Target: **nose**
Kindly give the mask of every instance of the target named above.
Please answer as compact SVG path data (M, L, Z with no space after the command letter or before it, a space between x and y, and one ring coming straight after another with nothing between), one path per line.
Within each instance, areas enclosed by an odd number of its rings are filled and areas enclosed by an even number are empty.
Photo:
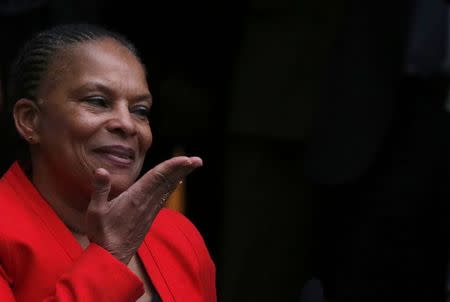
M111 112L111 117L108 122L107 126L107 130L113 133L115 133L123 137L134 136L137 132L137 128L134 119L129 111L128 106L124 105L117 105Z

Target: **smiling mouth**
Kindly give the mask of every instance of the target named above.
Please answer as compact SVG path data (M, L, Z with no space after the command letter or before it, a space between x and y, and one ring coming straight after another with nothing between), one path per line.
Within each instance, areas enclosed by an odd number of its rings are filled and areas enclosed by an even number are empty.
M128 167L134 162L135 158L135 151L130 148L118 145L112 146L103 146L94 150L96 153L101 155L102 159L104 159L114 166L124 167Z

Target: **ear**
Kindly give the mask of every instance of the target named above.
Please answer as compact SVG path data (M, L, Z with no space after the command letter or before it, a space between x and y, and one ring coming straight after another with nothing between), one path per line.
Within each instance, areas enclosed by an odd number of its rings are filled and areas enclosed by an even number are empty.
M39 109L36 103L29 99L22 98L15 103L13 111L13 114L16 128L21 136L27 141L31 144L39 142L38 126L39 116Z

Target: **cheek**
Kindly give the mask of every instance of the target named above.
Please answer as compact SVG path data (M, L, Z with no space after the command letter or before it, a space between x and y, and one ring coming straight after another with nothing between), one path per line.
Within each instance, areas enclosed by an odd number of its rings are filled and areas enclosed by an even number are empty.
M146 131L143 139L144 143L143 143L145 151L146 152L150 147L151 146L153 137L152 136L152 132L150 127L148 127Z
M140 148L143 153L144 155L150 147L152 143L152 134L151 129L149 125L146 126L141 128L140 133Z
M96 139L103 132L105 128L106 116L102 115L99 115L84 111L79 109L72 112L66 120L65 125L67 129L68 133L68 138L75 144L84 144Z
M84 123L72 123L68 122L61 126L62 130L62 136L61 141L66 141L68 145L78 149L76 146L83 146L91 140L95 135L96 131L96 127L87 121Z
M76 113L72 112L64 112L64 114L49 115L45 117L43 125L43 129L42 133L47 133L51 137L57 135L63 140L72 140L89 136L93 131L95 127L95 123L93 123L92 119L86 118Z

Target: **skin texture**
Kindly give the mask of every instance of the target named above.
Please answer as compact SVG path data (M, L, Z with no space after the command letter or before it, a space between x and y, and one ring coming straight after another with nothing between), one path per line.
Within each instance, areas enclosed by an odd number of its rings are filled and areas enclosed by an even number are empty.
M156 166L136 181L141 170L145 155L153 140L148 115L152 100L143 66L131 52L113 39L106 38L100 40L78 43L53 58L46 74L40 84L37 102L21 98L14 107L15 124L20 134L29 142L32 162L32 182L69 228L103 247L119 260L127 265L135 255L155 217L170 193L180 181L203 163L199 157L175 157Z
M145 155L152 142L152 136L147 115L151 105L151 97L143 68L132 53L112 40L104 40L100 42L90 42L75 46L64 55L56 58L50 66L48 75L38 91L39 115L38 132L36 138L39 142L32 150L33 166L51 168L50 175L44 175L47 182L48 176L57 176L53 181L65 192L75 187L82 190L86 197L91 187L85 180L91 178L94 170L99 167L106 168L111 175L112 189L112 198L127 188L134 182L141 169ZM135 155L132 162L121 165L111 160L106 153L97 150L107 146L120 146L132 149ZM33 180L39 183L42 172L33 168ZM86 201L75 201L72 206L78 208L86 208ZM71 169L61 165L61 157ZM51 192L57 186L51 185Z

